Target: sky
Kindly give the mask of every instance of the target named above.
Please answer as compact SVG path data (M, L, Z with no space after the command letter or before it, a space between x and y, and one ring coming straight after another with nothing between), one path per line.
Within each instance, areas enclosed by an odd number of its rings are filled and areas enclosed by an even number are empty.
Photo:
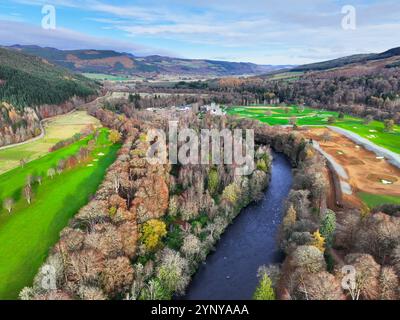
M55 47L61 49L108 49L132 53L138 56L157 54L184 58L207 59L280 65L287 64L303 64L326 60L359 53L381 52L400 45L400 0L216 0L31 0L0 0L0 45L27 44ZM42 21L45 16L42 12L43 5L53 5L55 9L55 29L46 29L42 27ZM344 6L351 6L356 11L346 11L342 11ZM343 19L346 23L343 28Z

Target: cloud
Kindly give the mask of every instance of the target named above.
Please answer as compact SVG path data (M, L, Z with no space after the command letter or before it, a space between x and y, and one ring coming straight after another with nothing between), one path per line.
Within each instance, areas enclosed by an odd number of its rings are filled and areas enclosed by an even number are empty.
M13 2L28 5L43 5L49 2L54 5L88 14L84 22L100 24L99 30L105 30L122 38L127 36L137 43L149 43L155 46L163 44L165 53L172 47L179 48L180 52L190 58L209 58L217 56L237 57L231 60L241 60L261 63L298 64L319 61L357 53L382 51L400 45L394 35L399 33L400 21L400 2L396 0L352 0L351 4L357 8L357 30L343 30L341 26L343 15L341 11L343 5L350 4L347 0L175 0L122 0L118 1L104 0L13 0ZM102 40L81 34L75 41L72 36L72 45L99 46L116 44L117 48L132 48L133 52L138 47L144 52L152 50L128 42L106 39ZM64 32L62 36L68 39L68 32ZM83 43L87 37L88 44Z
M16 44L31 45L38 45L52 47L69 50L76 49L106 49L133 53L136 55L148 55L155 54L174 55L174 53L167 50L163 50L135 44L128 42L104 38L90 36L86 34L59 27L55 30L45 30L39 27L25 23L21 23L13 21L0 20L0 41L2 45L12 45Z

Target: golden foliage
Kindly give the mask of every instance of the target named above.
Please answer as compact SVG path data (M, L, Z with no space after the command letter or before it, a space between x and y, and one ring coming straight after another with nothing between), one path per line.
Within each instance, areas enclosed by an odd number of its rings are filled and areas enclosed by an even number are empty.
M159 220L155 219L151 219L143 224L140 235L140 239L147 249L151 251L157 248L160 244L161 240L167 233L166 228L166 224L163 222Z
M313 233L313 241L312 245L319 249L322 252L326 251L325 250L325 238L321 236L320 232L318 229L317 231Z

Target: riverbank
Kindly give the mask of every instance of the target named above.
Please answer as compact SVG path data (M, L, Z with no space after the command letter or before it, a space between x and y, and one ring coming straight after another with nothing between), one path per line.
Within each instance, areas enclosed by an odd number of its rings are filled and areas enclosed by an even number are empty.
M274 153L271 171L271 179L268 187L261 201L251 204L238 215L222 236L215 249L200 266L187 290L187 294L182 298L188 300L203 299L207 300L222 299L234 300L241 299L247 300L251 299L258 282L257 273L259 266L266 264L281 262L282 257L277 244L277 232L282 220L284 203L292 184L292 170L289 160L282 154Z

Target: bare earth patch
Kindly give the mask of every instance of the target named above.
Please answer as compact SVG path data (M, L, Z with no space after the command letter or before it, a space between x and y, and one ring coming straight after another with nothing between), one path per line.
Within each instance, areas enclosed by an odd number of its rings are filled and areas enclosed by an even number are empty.
M357 192L363 192L380 195L400 196L400 169L392 165L385 159L377 158L376 154L359 146L349 139L340 134L328 129L322 128L310 128L303 132L305 136L319 142L322 149L331 156L342 166L344 167L349 177L348 182L353 190L353 194L345 197L349 205L360 205L361 201L356 196ZM330 141L324 141L323 136L328 130L331 137Z

